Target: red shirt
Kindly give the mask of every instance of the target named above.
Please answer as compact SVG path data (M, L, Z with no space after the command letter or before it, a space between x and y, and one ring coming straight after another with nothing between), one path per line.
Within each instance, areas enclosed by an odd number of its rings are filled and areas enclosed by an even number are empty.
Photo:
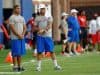
M87 26L86 21L86 16L78 16L78 20L80 25L80 27L86 27Z
M33 17L30 19L29 20L27 23L27 28L29 24L30 26L31 24L31 30L32 32L35 26L35 19Z
M35 21L33 17L27 22L27 26L28 25L34 26Z

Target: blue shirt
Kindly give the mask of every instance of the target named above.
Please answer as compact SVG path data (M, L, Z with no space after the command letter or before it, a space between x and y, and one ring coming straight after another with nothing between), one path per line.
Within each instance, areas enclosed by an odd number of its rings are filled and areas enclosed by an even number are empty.
M77 18L73 16L69 16L67 20L68 24L68 28L74 30L80 30L80 26Z

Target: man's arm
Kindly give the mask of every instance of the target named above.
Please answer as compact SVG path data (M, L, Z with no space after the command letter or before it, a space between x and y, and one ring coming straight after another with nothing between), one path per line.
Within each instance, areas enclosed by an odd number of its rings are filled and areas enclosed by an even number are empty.
M22 35L25 35L27 27L26 29L26 25L23 26L23 31Z
M15 30L14 25L10 24L10 27L14 35L15 34L17 36L19 36L18 32Z
M32 27L32 31L34 32L38 32L40 29L38 25L38 21L39 23L37 16L34 21L34 25Z
M20 39L22 39L22 36L18 34L18 33L15 29L13 24L11 24L10 27L13 33L14 34Z
M52 28L52 23L48 23L48 27L47 25L46 30L48 30Z
M48 19L48 24L46 28L46 30L52 29L52 27L53 19L51 18Z

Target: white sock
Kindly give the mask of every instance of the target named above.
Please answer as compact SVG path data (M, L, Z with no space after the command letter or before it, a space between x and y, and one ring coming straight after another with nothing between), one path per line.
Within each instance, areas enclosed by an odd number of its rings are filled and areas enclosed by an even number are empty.
M38 65L36 66L41 67L41 59L40 61L39 59L38 64Z
M34 54L37 54L37 49L34 49Z
M53 60L53 62L55 67L58 66L57 61L58 60Z
M18 66L17 65L13 65L13 68L18 68Z

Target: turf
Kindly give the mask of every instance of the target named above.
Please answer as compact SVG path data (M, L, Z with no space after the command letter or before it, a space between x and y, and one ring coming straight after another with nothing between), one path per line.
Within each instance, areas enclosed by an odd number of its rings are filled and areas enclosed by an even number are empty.
M20 73L19 75L100 75L100 54L95 53L97 52L88 53L88 54L86 53L79 56L68 57L60 55L61 47L62 46L57 45L56 47L55 45L55 50L59 64L62 66L62 70L60 71L58 71L54 70L54 68L52 64L53 64L51 60L48 58L44 58L42 64L42 71L40 72L35 71L36 63L36 61L32 62L29 60L36 60L36 59L32 57L32 51L27 51L27 56L26 54L23 58L23 65L26 70L25 71ZM4 50L0 51L0 72L12 72L12 66L11 68L10 64L4 62L4 60L6 56L9 51L10 50ZM0 74L1 75L18 75L17 73L15 74Z

